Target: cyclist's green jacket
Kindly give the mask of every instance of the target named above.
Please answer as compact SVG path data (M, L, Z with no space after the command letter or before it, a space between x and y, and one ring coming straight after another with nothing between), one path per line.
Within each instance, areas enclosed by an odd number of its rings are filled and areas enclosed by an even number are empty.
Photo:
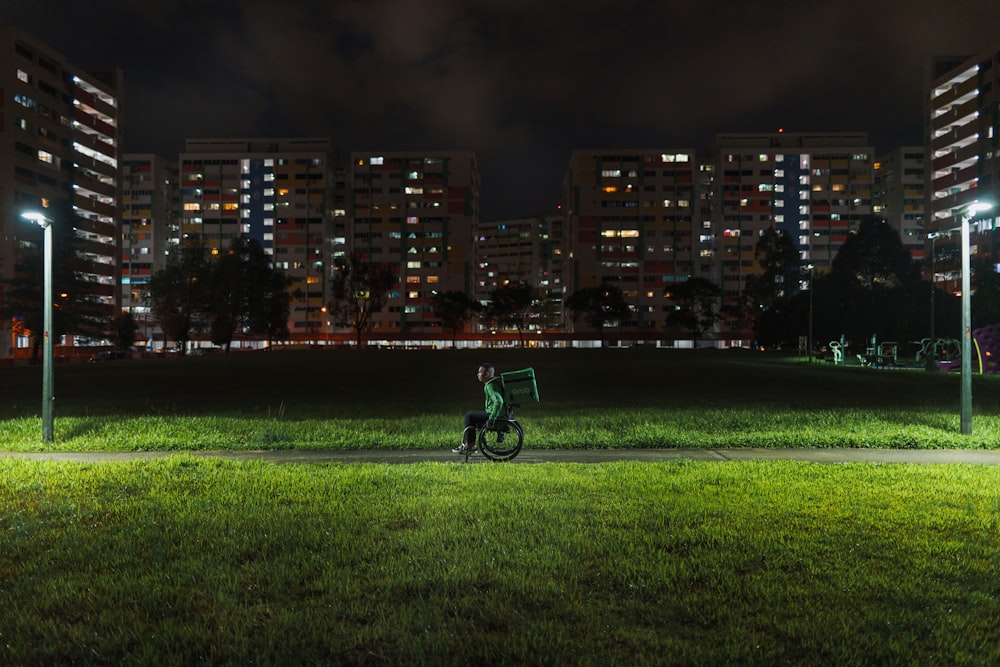
M502 391L502 379L499 377L495 377L486 382L484 386L485 402L485 411L487 412L489 420L494 420L502 416L503 412L504 402Z

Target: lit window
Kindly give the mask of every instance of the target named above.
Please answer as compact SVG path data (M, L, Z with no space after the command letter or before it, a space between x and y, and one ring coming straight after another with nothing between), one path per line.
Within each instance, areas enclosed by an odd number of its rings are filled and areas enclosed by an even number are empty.
M369 159L369 165L383 165L385 159L381 156L374 156Z
M406 265L407 269L419 269L421 266L421 262L419 261L409 261Z
M46 163L51 164L55 161L52 154L48 152L43 150L38 150L38 160Z

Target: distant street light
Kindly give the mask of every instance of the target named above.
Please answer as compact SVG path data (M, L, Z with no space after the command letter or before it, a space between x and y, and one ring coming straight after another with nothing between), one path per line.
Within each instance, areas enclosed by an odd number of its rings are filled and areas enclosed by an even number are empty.
M53 311L52 259L53 245L52 221L39 211L22 212L22 217L39 225L44 231L44 288L43 339L42 421L42 442L50 442L54 440L54 420L53 365L54 364L52 319Z
M961 215L961 268L962 272L961 279L962 342L961 347L961 396L960 433L969 436L972 432L971 352L971 316L970 293L971 289L970 268L970 220L977 213L990 209L993 204L975 201L969 204Z

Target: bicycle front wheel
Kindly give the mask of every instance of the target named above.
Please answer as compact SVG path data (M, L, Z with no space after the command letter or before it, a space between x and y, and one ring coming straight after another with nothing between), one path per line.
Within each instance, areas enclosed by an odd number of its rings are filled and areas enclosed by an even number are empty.
M479 447L484 456L493 461L507 461L512 459L520 452L523 442L523 431L520 425L515 421L509 421L502 425L500 429L484 429L479 432Z

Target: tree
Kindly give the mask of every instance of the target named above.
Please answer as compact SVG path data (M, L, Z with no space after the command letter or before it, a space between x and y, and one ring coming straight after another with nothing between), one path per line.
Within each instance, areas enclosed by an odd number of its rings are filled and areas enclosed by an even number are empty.
M203 324L201 316L206 299L210 268L205 247L201 244L182 247L169 255L165 267L151 275L148 298L151 311L158 322L167 339L176 341L182 354L186 353L187 343L193 330L200 329Z
M616 326L629 317L631 310L620 288L615 285L603 281L599 286L579 289L572 294L565 300L564 304L572 313L574 319L582 317L587 325L598 332L598 336L603 347L604 341L604 328L609 325Z
M532 289L527 283L519 282L515 283L508 283L492 291L487 309L488 317L499 326L505 328L514 327L519 333L520 346L524 348L524 331L531 316L532 296Z
M272 267L269 259L258 241L248 238L233 239L230 249L209 265L206 293L206 316L211 322L210 330L212 343L225 347L226 353L230 351L233 338L238 331L248 335L259 334L271 337L288 337L287 322L289 303L287 292L288 281L282 272Z
M921 338L927 332L929 285L921 279L920 268L903 245L896 230L883 220L869 217L861 221L857 230L851 233L832 262L830 274L819 281L815 308L819 333L837 337L842 333L851 340L860 343L874 336L880 340L904 341Z
M668 316L667 320L669 324L690 330L693 336L695 347L705 331L713 327L719 319L719 301L721 294L721 290L715 283L700 277L693 277L676 285L672 290L671 296L675 304L675 309Z
M447 331L451 332L452 346L455 347L458 332L462 331L471 320L478 309L478 303L473 300L464 292L452 290L435 295L433 302L434 313L442 321L442 325Z
M973 329L992 324L1000 323L1000 274L996 270L991 260L986 257L978 256L973 258L971 267L973 276L975 280L975 286L970 298L970 304Z
M371 329L373 316L383 310L389 300L391 291L398 283L399 279L396 266L386 263L375 263L368 260L362 253L355 251L350 254L344 262L337 266L332 285L333 301L328 310L336 326L349 327L354 330L358 347L363 345L367 333Z
M138 330L138 325L132 313L127 311L117 313L112 320L111 324L113 337L117 350L123 354L128 352L135 343L135 337Z
M853 287L864 289L870 289L877 286L890 287L904 287L920 281L919 268L902 242L897 231L883 219L868 217L861 221L856 232L852 233L841 247L831 265L831 273Z
M769 345L780 345L792 342L796 334L795 312L792 306L796 294L801 273L801 263L798 252L788 231L770 228L762 233L753 254L762 272L748 276L744 293L747 301L746 308L752 313L754 335L758 342Z

